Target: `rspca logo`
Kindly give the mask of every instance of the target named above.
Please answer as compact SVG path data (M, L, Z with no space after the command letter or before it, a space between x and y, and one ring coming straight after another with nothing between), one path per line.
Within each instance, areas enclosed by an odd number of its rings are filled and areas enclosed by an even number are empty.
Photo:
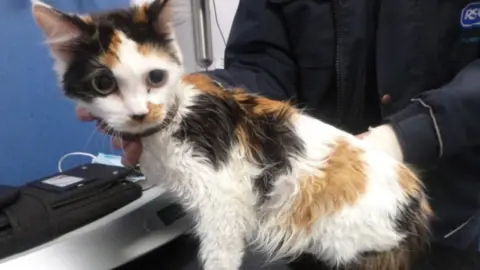
M480 2L474 2L476 3L471 3L466 6L465 7L462 11L461 15L460 22L463 28L465 28L480 27Z

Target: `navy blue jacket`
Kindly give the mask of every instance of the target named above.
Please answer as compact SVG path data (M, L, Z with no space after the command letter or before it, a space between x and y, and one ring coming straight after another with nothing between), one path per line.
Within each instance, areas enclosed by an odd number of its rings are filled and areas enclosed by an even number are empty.
M439 217L433 229L437 240L461 247L476 246L480 232L480 68L479 52L480 28L475 27L480 21L478 9L480 5L466 0L434 0L428 1L406 0L240 0L225 52L225 69L214 70L210 74L223 84L246 87L250 91L281 100L292 100L318 118L353 133L364 132L368 126L389 122L397 133L406 161L419 169L428 187L434 209ZM459 230L452 235L448 233L460 226Z

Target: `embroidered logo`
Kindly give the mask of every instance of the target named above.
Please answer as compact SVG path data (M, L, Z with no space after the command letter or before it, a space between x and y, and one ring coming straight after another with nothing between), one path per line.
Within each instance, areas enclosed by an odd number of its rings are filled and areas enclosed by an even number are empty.
M471 3L464 7L461 14L460 21L461 25L465 28L480 27L480 2L474 2L476 3Z

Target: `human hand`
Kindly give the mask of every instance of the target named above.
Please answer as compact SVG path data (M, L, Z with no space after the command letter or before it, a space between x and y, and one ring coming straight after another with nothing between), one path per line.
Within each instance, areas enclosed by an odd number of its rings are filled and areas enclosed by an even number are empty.
M140 156L142 152L142 146L139 139L137 140L125 140L121 138L115 137L112 140L112 144L114 148L123 150L122 163L126 166L134 166L138 163ZM81 107L76 107L76 115L79 120L85 122L90 122L96 120L87 110Z
M390 125L384 125L371 129L368 131L358 135L356 137L366 142L374 148L378 150L382 151L386 153L394 158L399 161L403 161L403 154L399 143L396 135L393 129Z
M355 136L360 139L361 140L362 140L371 133L369 132L371 131L367 131L358 135Z

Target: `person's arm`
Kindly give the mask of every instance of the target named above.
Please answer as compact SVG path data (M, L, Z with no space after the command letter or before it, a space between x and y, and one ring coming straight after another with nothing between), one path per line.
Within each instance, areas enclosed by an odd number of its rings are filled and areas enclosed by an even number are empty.
M480 145L480 60L476 60L467 66L449 83L441 88L423 93L417 97L413 98L411 104L403 110L386 119L386 123L391 127L385 125L373 130L365 139L369 140L373 143L380 137L385 137L384 141L389 141L387 148L395 150L395 142L401 150L401 158L405 162L420 167L426 167L434 164L442 157L449 157L469 148Z
M226 86L235 87L245 87L248 91L260 94L273 99L282 100L295 98L296 65L289 54L289 46L286 31L281 16L278 5L274 4L267 0L240 0L230 33L225 53L225 69L218 69L209 73L213 78Z

